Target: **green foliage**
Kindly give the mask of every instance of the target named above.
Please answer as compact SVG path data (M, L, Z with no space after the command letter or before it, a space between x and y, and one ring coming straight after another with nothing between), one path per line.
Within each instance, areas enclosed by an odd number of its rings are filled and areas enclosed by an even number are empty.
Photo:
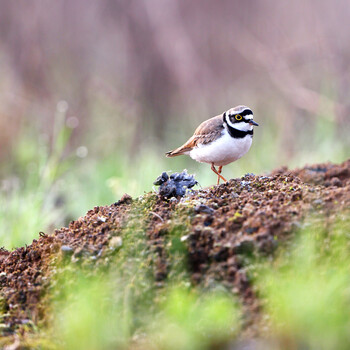
M60 304L61 309L56 311L57 318L53 329L54 333L55 341L58 347L64 349L88 349L86 350L110 349L122 346L126 341L128 333L128 324L127 309L122 313L123 299L117 288L114 293L112 286L105 277L85 278L82 274L72 283L70 283L70 292L65 294L66 298L64 304Z
M154 349L182 349L194 350L211 349L217 347L223 347L228 341L233 339L239 328L238 313L237 308L233 301L231 296L219 293L203 294L181 288L176 288L169 291L161 308L161 311L155 321L151 324L149 337Z
M271 321L272 333L278 338L288 340L289 346L284 345L284 349L294 349L303 346L309 349L348 349L350 345L349 321L350 305L350 279L348 269L350 262L350 243L349 238L350 220L348 215L341 214L334 223L325 227L315 222L300 233L299 239L291 252L287 251L276 261L260 272L259 287L266 301L266 308Z
M165 238L167 242L166 246L168 259L170 266L169 270L168 283L172 284L185 286L190 284L188 271L187 264L187 254L186 237L189 232L190 220L189 213L188 215L189 208L185 207L177 210L173 215L171 219L171 223L169 229L169 234Z
M38 235L39 231L46 231L64 223L65 211L60 204L62 198L59 189L60 185L58 181L61 177L63 172L69 167L70 161L63 157L72 130L64 124L65 116L65 110L57 110L54 127L55 131L52 140L51 146L42 140L33 143L33 135L26 132L16 145L14 152L14 158L7 171L11 171L12 175L3 180L0 192L0 245L9 248L30 243L33 238Z

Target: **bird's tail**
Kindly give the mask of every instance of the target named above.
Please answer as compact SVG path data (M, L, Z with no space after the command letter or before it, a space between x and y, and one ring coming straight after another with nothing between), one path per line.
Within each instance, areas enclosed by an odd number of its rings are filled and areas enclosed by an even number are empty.
M181 153L177 153L176 150L171 150L173 151L169 151L165 153L166 157L174 157L180 155L181 155Z
M182 147L176 149L165 153L166 157L173 157L182 155L187 154L191 150L189 149L185 149Z

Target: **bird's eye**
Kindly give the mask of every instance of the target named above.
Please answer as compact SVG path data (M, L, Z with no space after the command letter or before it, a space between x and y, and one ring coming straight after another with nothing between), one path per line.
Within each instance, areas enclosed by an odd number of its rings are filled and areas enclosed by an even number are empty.
M238 114L238 115L235 116L235 119L238 121L242 120L242 116Z

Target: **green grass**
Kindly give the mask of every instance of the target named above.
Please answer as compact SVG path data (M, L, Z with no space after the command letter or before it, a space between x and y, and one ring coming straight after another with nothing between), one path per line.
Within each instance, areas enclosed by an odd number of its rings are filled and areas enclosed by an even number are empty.
M349 213L342 213L326 228L324 224L325 218L311 221L312 224L301 232L293 248L285 251L277 260L259 271L258 286L265 299L266 310L271 326L270 335L285 344L285 349L305 348L310 349L349 349L350 345L349 321L350 307L350 277L348 269L350 262L350 242L349 238L350 226L350 218Z
M225 348L228 341L233 341L239 330L239 313L232 297L226 294L220 295L219 293L203 294L193 291L186 290L179 288L178 289L170 290L165 297L165 301L161 306L160 311L155 320L150 324L147 337L148 339L149 349L173 349L196 350L218 348Z
M38 137L35 133L26 131L15 146L12 163L6 164L2 170L7 175L3 181L0 193L0 246L4 246L9 249L29 243L37 236L40 231L50 231L55 227L63 224L67 214L66 209L61 204L60 180L64 172L69 168L70 160L63 156L72 130L65 126L65 114L57 111L51 144Z

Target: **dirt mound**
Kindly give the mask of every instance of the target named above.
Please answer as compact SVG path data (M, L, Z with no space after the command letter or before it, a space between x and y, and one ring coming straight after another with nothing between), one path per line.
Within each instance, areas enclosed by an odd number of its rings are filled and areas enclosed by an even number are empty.
M259 309L259 303L251 284L246 269L250 257L258 255L271 255L281 243L285 242L301 224L303 218L311 212L326 214L350 207L350 159L341 165L327 164L314 165L291 171L285 168L278 169L268 176L247 175L239 179L233 179L222 185L196 191L186 197L167 200L156 194L146 194L142 199L148 203L143 212L145 231L153 262L155 284L166 280L172 268L167 248L168 236L177 228L178 240L184 244L186 249L187 268L194 284L200 284L207 288L214 288L218 280L240 297L247 313L247 324L253 322L253 317ZM3 320L6 326L2 328L2 334L11 334L21 325L45 323L47 302L45 297L57 263L64 260L98 265L108 263L108 257L116 248L123 249L121 245L124 229L134 209L135 200L126 195L119 201L109 206L96 207L84 216L70 223L68 227L59 229L52 236L40 232L40 237L28 246L19 248L11 252L0 250L0 281L2 302Z

